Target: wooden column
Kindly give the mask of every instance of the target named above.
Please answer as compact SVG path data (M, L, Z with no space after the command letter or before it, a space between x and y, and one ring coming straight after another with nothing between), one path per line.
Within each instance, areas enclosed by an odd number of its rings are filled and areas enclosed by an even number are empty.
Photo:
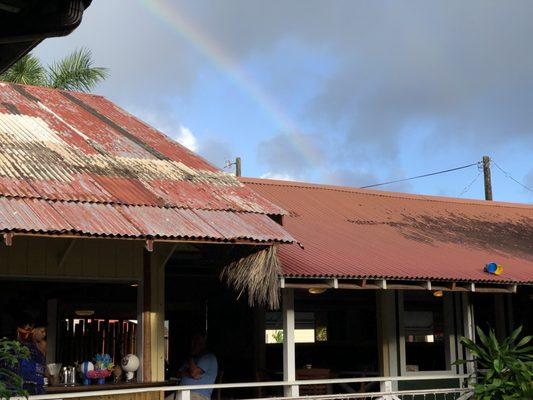
M151 316L152 308L152 286L152 254L147 249L143 249L143 271L142 294L142 312L141 316L142 320L142 378L143 382L152 382L152 358L151 353L152 347L151 324L152 320Z
M47 335L46 358L46 363L56 363L57 334L57 327L58 323L57 319L58 299L49 299L47 303Z
M158 246L151 252L143 248L143 279L140 292L143 293L139 302L141 309L140 316L141 323L139 328L142 352L142 371L139 375L143 382L156 382L164 380L164 284L165 273L164 265L161 265L159 256L161 252Z
M293 289L283 289L282 307L283 321L283 362L284 382L293 382L296 380L295 355L295 322L294 299L294 293ZM298 386L294 385L289 386L285 386L285 397L298 397L299 393Z
M380 375L386 377L394 377L399 376L398 361L399 350L398 347L397 314L397 302L396 291L392 290L378 290L376 293L377 325ZM382 383L382 390L389 389L397 390L397 384L395 381L390 388L385 388Z
M462 299L463 327L463 333L465 337L475 342L476 337L475 332L475 328L474 309L473 305L471 301L471 293L462 293ZM474 367L473 363L467 363L465 366L465 374L472 374L474 371ZM464 351L464 355L465 359L473 359L469 351L465 347Z
M507 334L506 329L507 325L507 319L508 317L506 312L505 301L505 295L498 293L493 295L494 297L495 324L495 332L497 337L500 341L506 338Z

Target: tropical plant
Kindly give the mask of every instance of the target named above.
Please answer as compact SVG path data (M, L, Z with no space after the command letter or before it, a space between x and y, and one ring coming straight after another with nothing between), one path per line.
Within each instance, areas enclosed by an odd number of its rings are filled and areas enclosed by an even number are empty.
M272 333L272 339L273 339L275 343L283 343L284 339L283 332L283 330L277 330Z
M27 397L28 393L23 388L23 379L15 372L17 369L20 361L29 358L29 349L17 341L12 341L5 338L0 339L0 399L8 399L16 396Z
M15 83L49 87L67 90L73 90L85 92L91 91L97 84L108 76L107 68L94 66L91 51L85 48L81 48L76 50L64 58L48 66L44 66L38 58L32 54L25 55L5 72L0 76L0 80L8 82Z
M458 360L455 364L463 364L469 362L475 363L477 370L477 381L474 387L475 399L484 400L533 399L533 346L528 346L533 336L526 336L518 340L523 327L517 328L510 336L502 341L498 341L492 328L486 335L479 327L476 327L479 343L473 341L462 336L460 341L469 351L473 358L472 360Z

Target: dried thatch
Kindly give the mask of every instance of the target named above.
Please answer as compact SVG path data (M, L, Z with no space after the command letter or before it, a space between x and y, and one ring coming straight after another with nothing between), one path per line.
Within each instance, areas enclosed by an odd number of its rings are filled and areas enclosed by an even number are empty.
M260 250L231 263L222 269L220 276L221 280L226 282L228 286L232 287L238 292L238 298L245 294L248 294L248 304L251 306L259 305L275 309L279 308L279 276L281 272L281 266L277 254L277 246L269 246L265 249Z

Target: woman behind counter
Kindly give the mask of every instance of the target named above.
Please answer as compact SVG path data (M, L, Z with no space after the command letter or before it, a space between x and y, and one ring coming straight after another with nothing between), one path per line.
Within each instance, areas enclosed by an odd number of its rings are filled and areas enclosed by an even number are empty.
M30 355L28 359L20 361L18 374L22 377L24 384L24 388L31 395L40 394L44 394L44 381L46 365L46 360L45 356L46 350L46 328L41 323L36 327L32 319L25 317L20 320L17 329L17 340L23 345L29 349Z

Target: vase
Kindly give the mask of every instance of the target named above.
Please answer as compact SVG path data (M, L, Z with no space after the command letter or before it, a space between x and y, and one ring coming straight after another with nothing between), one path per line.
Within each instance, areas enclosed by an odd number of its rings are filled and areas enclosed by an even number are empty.
M100 386L101 385L105 384L105 378L98 378L97 382Z
M89 378L83 378L83 385L90 385L91 382Z

